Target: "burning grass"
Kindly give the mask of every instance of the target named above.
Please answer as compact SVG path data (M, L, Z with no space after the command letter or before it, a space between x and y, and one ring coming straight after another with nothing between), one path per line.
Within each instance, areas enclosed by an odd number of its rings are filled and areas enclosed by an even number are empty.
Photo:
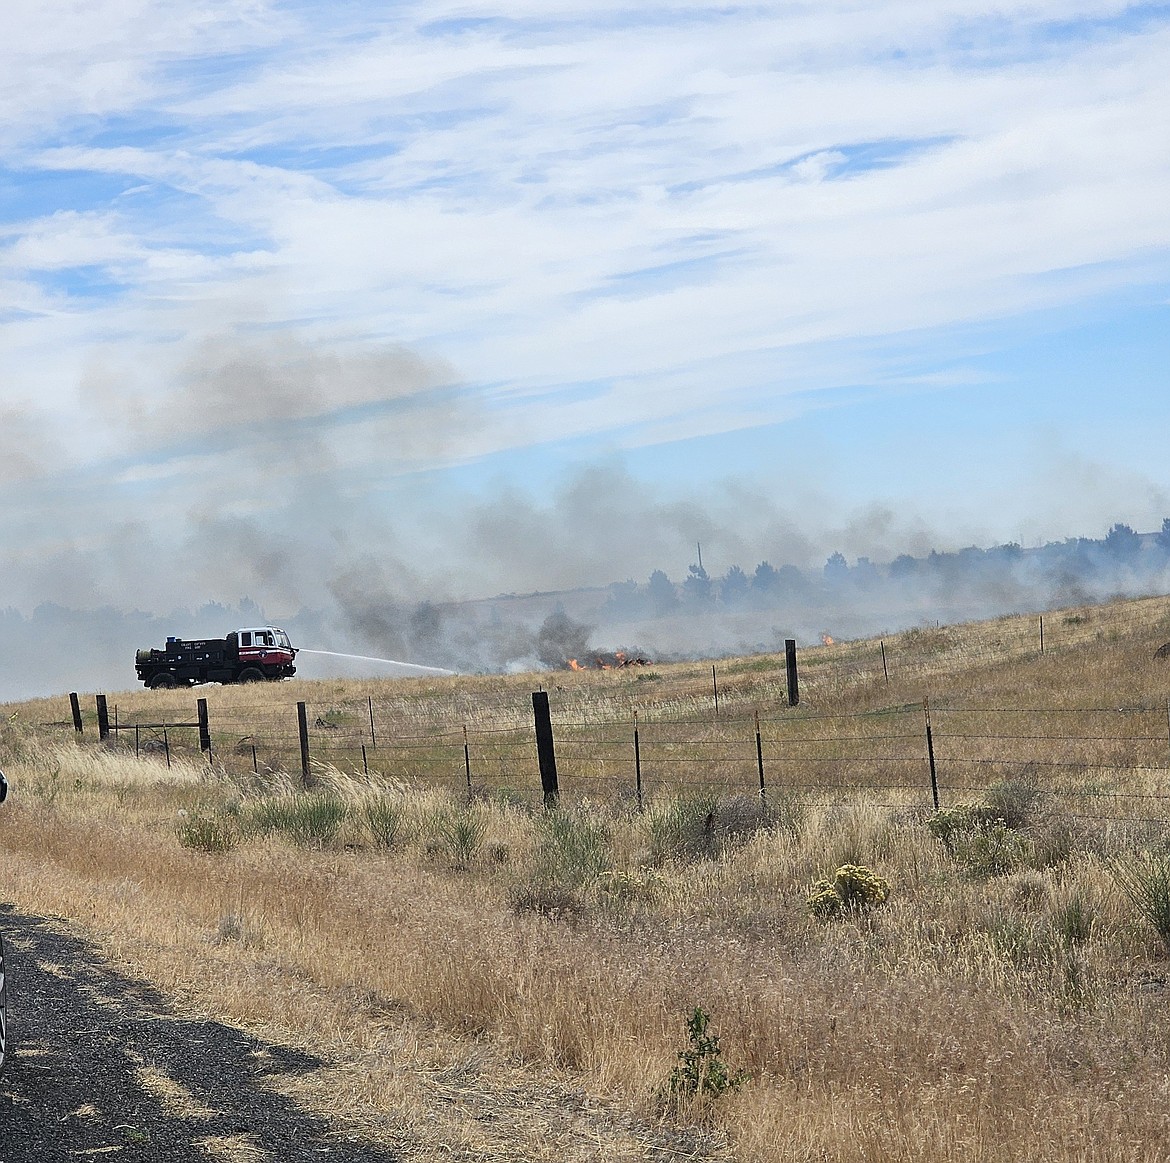
M924 788L882 789L876 753L872 790L830 791L821 765L768 796L712 791L700 762L691 787L650 788L645 813L617 794L574 799L550 816L530 806L531 769L510 792L496 783L467 792L438 759L415 780L322 764L309 796L287 775L162 760L70 741L36 726L60 708L12 707L2 739L16 793L0 817L0 875L19 908L85 922L115 954L194 1007L325 1053L333 1065L301 1095L397 1142L416 1135L432 1150L467 1148L472 1122L455 1123L442 1094L495 1113L504 1129L477 1148L537 1159L549 1142L548 1122L523 1113L569 1101L574 1086L641 1116L641 1123L607 1117L600 1146L582 1147L564 1121L557 1149L630 1158L663 1157L661 1095L687 1044L686 1020L702 1008L737 1086L713 1097L698 1086L668 1116L685 1128L677 1153L715 1154L725 1133L740 1160L1152 1160L1163 1158L1170 1131L1170 1055L1162 1032L1170 999L1158 877L1170 835L1147 808L1130 819L1087 820L1036 771L986 772L983 789L932 817ZM1001 727L1020 737L1046 734L1037 708L1122 704L1164 714L1165 673L1150 658L1165 635L1166 601L1106 608L1049 635L1044 657L1024 639L1024 620L960 628L897 653L889 687L868 643L805 652L802 684L816 711L866 715L867 748L889 731L890 713L929 692L940 716L973 705L1004 707ZM492 732L529 728L531 677L295 687L314 707L344 710L372 700L377 721L397 736L436 734L460 719ZM556 676L563 705L598 738L625 728L633 713L664 737L703 708L712 735L678 732L673 745L699 756L718 729L701 666L676 666L652 684L624 672ZM851 865L889 885L881 906L810 916L809 891ZM720 663L730 707L779 704L776 673L749 659ZM1091 757L1134 766L1125 778L1163 791L1165 772L1134 764L1131 744L1101 715ZM213 721L237 706L284 714L294 686L211 691ZM158 713L165 695L118 696L123 714ZM1041 738L1039 756L1065 757L1065 739ZM213 843L196 842L193 821L214 822ZM1104 778L1082 771L1081 791Z

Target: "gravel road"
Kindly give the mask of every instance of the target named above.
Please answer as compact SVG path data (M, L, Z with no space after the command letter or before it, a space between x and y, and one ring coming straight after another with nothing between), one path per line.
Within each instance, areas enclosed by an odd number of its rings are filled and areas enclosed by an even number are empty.
M262 1041L226 1025L178 1018L155 988L115 972L89 944L43 918L0 912L0 921L9 953L11 1056L0 1078L0 1163L55 1163L59 1160L104 1159L204 1163L210 1158L264 1161L336 1160L340 1163L390 1163L399 1157L381 1146L355 1140L270 1089L273 1077L312 1071L322 1064L311 1056Z

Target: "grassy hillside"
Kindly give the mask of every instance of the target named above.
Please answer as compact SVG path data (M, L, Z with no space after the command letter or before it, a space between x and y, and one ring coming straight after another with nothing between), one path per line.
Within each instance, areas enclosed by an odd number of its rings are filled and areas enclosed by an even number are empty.
M1152 654L1170 635L1170 599L1151 599L1046 614L1043 654L1036 617L911 631L879 642L843 643L801 653L801 706L787 707L782 657L731 658L716 664L717 713L710 664L412 682L325 683L110 694L122 731L98 745L91 717L74 740L66 698L5 706L0 753L15 793L0 815L0 878L17 907L82 924L120 959L196 1008L324 1053L334 1065L300 1095L425 1156L665 1158L661 1127L692 1127L670 1141L680 1157L731 1149L741 1160L1157 1160L1170 1140L1167 955L1170 930L1168 667ZM530 691L550 690L564 795L559 811L538 808ZM190 728L168 728L169 768L154 724L191 721L195 694L206 694L215 741L210 765L199 754ZM574 1139L573 1103L605 1101L642 1119L608 1118L591 1148ZM312 790L302 790L293 708L305 701L312 726ZM942 813L932 812L922 700L929 696ZM636 712L643 749L643 810L638 811L631 739ZM710 1016L719 1051L685 1029L697 1006ZM473 763L467 792L463 728ZM761 802L757 756L768 774Z

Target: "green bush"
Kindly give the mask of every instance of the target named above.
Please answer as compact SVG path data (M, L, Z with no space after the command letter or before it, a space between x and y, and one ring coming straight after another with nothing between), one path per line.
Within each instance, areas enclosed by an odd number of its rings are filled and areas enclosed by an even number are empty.
M1029 846L1024 838L997 819L970 833L959 837L954 844L953 853L956 859L963 867L966 875L973 880L988 880L1011 872L1020 867L1027 859Z
M814 883L807 898L807 907L811 915L823 919L829 919L848 914L858 915L884 903L889 897L890 887L887 880L866 867L855 865L843 865L836 870L831 881L822 879Z
M718 1036L709 1032L710 1015L697 1005L687 1020L688 1046L678 1052L677 1061L659 1095L663 1104L676 1110L688 1100L699 1098L715 1098L739 1088L748 1078L742 1069L733 1073L723 1059Z
M1027 840L1010 827L990 806L962 804L934 812L926 821L928 830L938 839L971 879L984 880L1009 873L1024 864L1031 850Z

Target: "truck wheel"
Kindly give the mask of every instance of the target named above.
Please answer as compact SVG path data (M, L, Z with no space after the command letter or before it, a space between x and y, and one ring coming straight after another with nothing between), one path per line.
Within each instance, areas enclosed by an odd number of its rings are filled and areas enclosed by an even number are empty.
M260 669L254 667L250 667L241 671L238 680L241 683L247 683L260 682L265 680L265 676Z
M5 1060L7 1045L7 1025L6 1000L7 1000L3 941L0 937L0 1068L2 1068Z
M177 684L175 677L169 673L160 673L153 676L149 681L148 686L152 689L167 689L174 688Z

